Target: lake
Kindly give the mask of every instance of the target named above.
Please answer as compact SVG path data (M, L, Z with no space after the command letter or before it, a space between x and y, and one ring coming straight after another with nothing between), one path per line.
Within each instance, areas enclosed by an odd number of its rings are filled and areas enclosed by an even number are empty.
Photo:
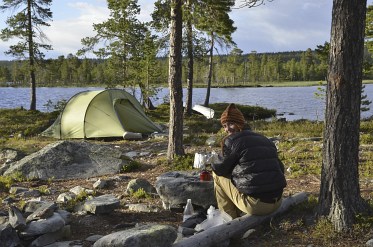
M306 119L311 120L324 120L324 102L320 99L315 98L314 93L318 92L316 86L312 87L272 87L250 88L211 88L210 103L235 103L245 105L255 105L277 110L278 117L284 117L288 120ZM67 100L78 92L89 90L99 90L104 88L90 87L82 88L40 87L36 89L37 105L37 109L41 111L48 111L46 104L49 100L55 103L63 99ZM0 108L15 108L20 107L29 108L30 92L30 88L20 88L4 87L0 89ZM195 88L193 91L193 104L203 104L206 93L206 88ZM168 98L169 92L168 88L163 88L158 92L157 97L152 100L155 106L164 102L164 98ZM369 100L373 101L373 84L366 84L364 92ZM370 111L361 113L363 118L369 117L373 115L373 105L370 105ZM184 88L184 100L186 96L186 91Z

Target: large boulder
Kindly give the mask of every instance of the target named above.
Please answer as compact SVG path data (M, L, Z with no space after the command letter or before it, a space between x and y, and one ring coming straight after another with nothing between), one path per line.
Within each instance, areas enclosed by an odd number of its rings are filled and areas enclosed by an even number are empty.
M135 178L137 179L133 179L128 183L127 188L125 192L125 194L131 195L132 194L140 189L141 189L145 190L143 191L149 194L154 194L156 193L156 189L150 184L150 182L145 179L141 178Z
M5 163L10 163L10 162L19 160L26 156L24 152L14 149L8 148L4 148L0 150L0 163L7 162Z
M155 186L158 193L163 203L163 207L166 209L175 208L179 208L187 202L187 199L191 199L193 204L204 208L205 209L209 208L210 205L217 205L216 199L214 193L214 186L213 181L200 181L198 173L194 172L168 172L158 177Z
M0 247L15 247L22 246L16 230L12 228L10 224L1 224L0 227Z
M95 176L99 176L118 173L124 164L124 160L121 159L122 155L121 151L106 145L100 145L84 141L80 142L68 141L59 141L46 146L37 152L27 156L11 165L4 173L4 175L8 175L16 171L18 171L28 178L33 179L47 180L51 178L59 179L80 178L86 178Z
M52 217L50 217L46 219L42 219L35 221L31 221L31 222L27 224L26 228L19 233L21 237L33 237L44 234L58 231L59 230L65 226L65 221L59 214L55 212Z
M4 148L0 150L0 174L2 174L10 167L11 163L19 160L26 156L24 152L17 150L9 148Z

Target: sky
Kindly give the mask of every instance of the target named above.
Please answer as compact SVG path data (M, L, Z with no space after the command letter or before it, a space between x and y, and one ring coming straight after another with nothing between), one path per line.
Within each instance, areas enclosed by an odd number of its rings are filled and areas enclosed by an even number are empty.
M244 53L249 53L255 51L259 53L266 52L303 51L309 48L315 49L317 45L321 45L330 40L330 33L332 10L332 0L274 0L271 2L266 2L265 5L253 8L247 8L233 9L230 15L237 29L232 36L239 49L243 50ZM101 23L109 18L109 10L107 9L106 0L75 1L69 0L53 0L51 8L53 15L53 21L49 23L52 25L43 29L49 40L49 44L53 46L53 51L45 51L46 58L56 58L61 55L75 54L82 46L80 40L85 37L91 37L95 35L92 25L94 23ZM143 21L149 21L153 6L154 0L137 0L141 8L141 12L138 18ZM0 41L0 60L10 60L13 58L5 55L4 51L8 50L14 40L9 42ZM11 14L10 10L0 14L0 30L6 27L5 21ZM236 0L237 4L242 3L242 0ZM368 4L372 4L373 0L368 0Z

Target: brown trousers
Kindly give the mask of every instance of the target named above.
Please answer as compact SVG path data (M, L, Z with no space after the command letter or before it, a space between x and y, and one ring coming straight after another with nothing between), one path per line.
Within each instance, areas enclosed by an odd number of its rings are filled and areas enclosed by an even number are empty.
M262 202L258 199L245 195L239 192L230 179L221 176L217 176L214 172L213 174L214 184L214 188L215 196L217 200L218 208L223 211L230 215L233 219L239 217L242 212L251 215L267 215L277 210L281 206L282 198L280 198L277 202L273 203L266 203Z

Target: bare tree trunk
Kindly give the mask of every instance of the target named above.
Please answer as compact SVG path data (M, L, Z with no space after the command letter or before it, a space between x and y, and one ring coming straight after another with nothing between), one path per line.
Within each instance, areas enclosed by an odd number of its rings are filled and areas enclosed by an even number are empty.
M241 238L244 233L249 230L271 219L284 213L294 206L302 202L306 201L308 197L305 192L301 192L290 197L284 199L280 208L272 214L264 216L256 216L246 215L235 219L224 224L209 228L192 236L179 241L174 243L171 247L198 247L196 246L206 247L219 246L220 243L224 243L226 240L233 239L237 239Z
M334 225L336 230L343 231L351 229L355 219L355 214L367 210L366 205L360 195L358 166L359 138L360 112L364 34L366 7L366 0L353 1L347 0L333 0L333 7L330 56L328 74L327 97L326 107L322 170L318 214L327 216Z
M214 40L214 34L212 34L211 37L211 45L209 57L209 68L207 80L207 89L206 96L204 104L204 106L208 107L209 106L209 102L211 86L212 77L213 67L213 58Z
M170 90L170 111L169 134L169 139L167 156L168 160L172 160L175 156L184 155L183 142L183 124L182 85L181 78L182 66L181 62L182 58L181 54L182 34L182 0L171 0L171 23L170 44L169 67L169 77L168 81Z
M193 80L194 64L193 43L193 36L192 23L190 19L191 18L190 16L187 22L187 33L188 53L188 61L187 82L187 90L186 107L184 111L186 116L190 116L192 112L192 105L193 85ZM188 8L190 8L190 0L188 0L187 5L188 3ZM189 12L191 11L190 9Z
M36 110L36 83L34 63L35 56L34 51L33 36L32 27L32 23L31 8L32 8L31 4L31 0L28 0L27 3L28 3L27 8L27 20L28 24L27 26L28 36L28 40L29 60L30 82L31 93L30 110Z
M155 108L155 107L152 102L149 96L149 76L150 72L149 71L150 69L149 62L147 62L146 67L147 67L146 74L146 87L143 91L140 86L142 97L143 95L143 105L146 109L150 110L154 110Z

